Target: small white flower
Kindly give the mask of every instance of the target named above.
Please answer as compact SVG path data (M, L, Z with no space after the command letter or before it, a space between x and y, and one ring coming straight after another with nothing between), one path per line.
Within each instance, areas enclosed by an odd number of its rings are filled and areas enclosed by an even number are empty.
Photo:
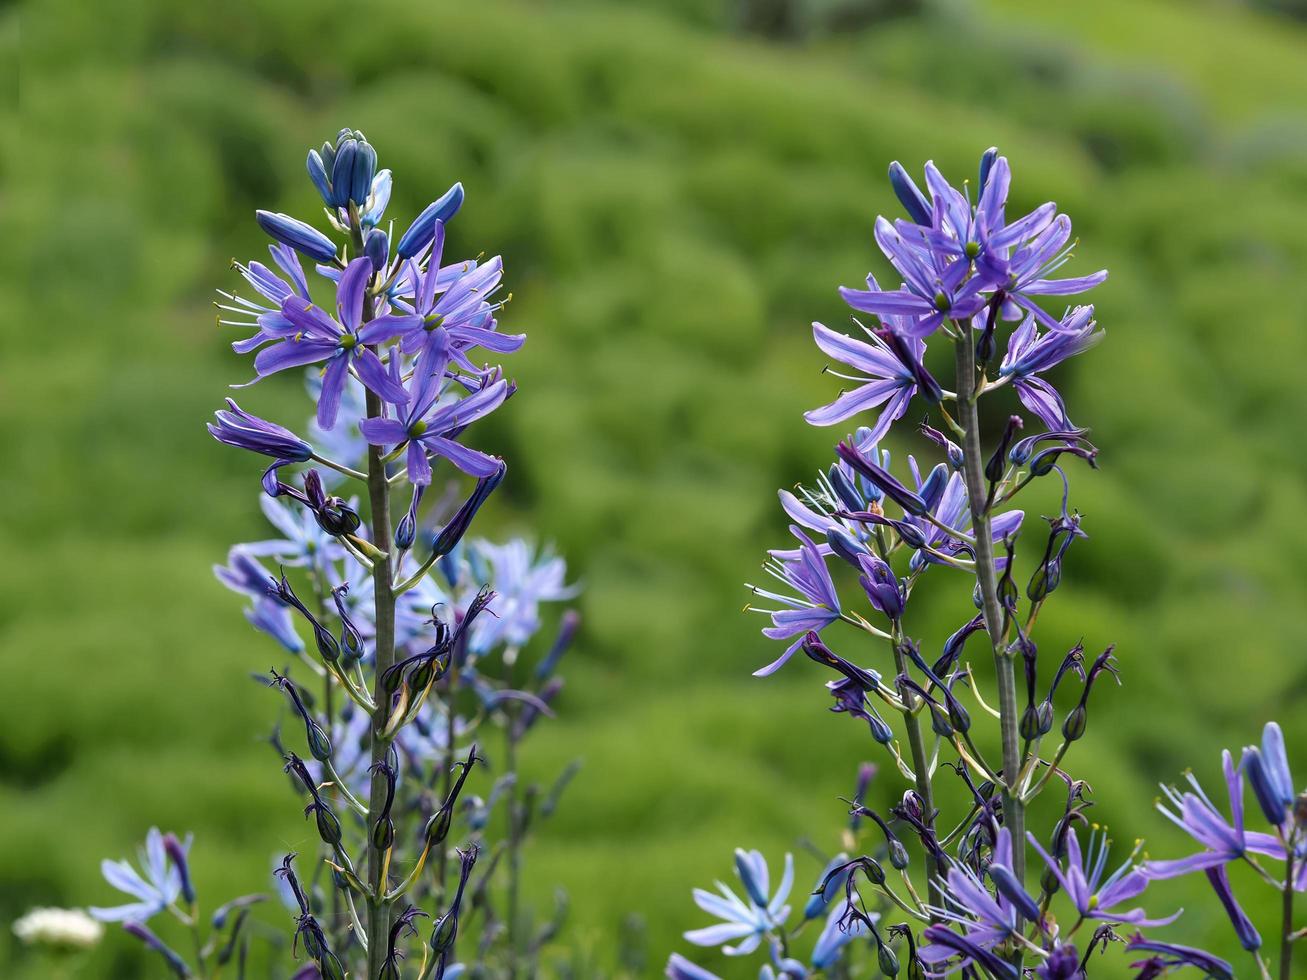
M13 923L12 930L23 943L30 945L43 945L67 949L88 949L96 945L103 936L103 926L80 909L66 909L50 907L36 907Z

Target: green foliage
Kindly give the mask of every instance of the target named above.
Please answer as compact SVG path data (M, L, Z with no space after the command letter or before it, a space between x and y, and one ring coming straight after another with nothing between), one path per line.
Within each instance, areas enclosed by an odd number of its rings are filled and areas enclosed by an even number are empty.
M829 714L818 676L801 662L767 682L747 676L774 653L739 609L765 549L785 537L773 493L825 465L837 433L807 429L799 414L835 393L806 325L845 322L835 285L857 283L874 265L871 219L895 206L882 175L891 158L962 174L995 142L1012 157L1018 206L1058 199L1085 241L1078 267L1113 269L1096 298L1109 338L1065 377L1074 419L1094 425L1103 469L1076 477L1090 541L1075 548L1037 638L1051 658L1083 636L1091 648L1116 640L1127 686L1102 692L1072 765L1096 786L1100 817L1170 856L1182 845L1143 804L1185 764L1211 778L1220 747L1250 741L1276 715L1299 742L1306 687L1302 555L1307 546L1299 273L1307 264L1306 36L1293 24L1227 4L1108 0L1091 5L943 5L882 20L879 5L802 4L800 24L864 24L860 30L806 29L802 44L744 35L743 6L628 4L221 3L53 0L25 13L19 109L3 147L5 348L3 489L9 558L0 571L0 668L10 684L0 757L0 922L38 903L76 905L108 900L97 860L126 854L150 824L196 832L196 876L210 899L268 887L272 856L311 838L264 742L279 705L246 679L278 660L207 571L233 541L261 537L255 462L208 440L201 425L232 383L251 371L212 326L211 289L236 283L225 262L260 251L253 207L315 214L315 194L299 168L306 147L345 124L362 128L398 176L391 212L402 219L457 177L470 197L452 232L451 252L502 249L515 298L504 321L531 336L512 368L523 389L478 443L510 456L510 479L487 521L501 533L526 527L555 542L585 579L585 627L557 722L543 726L526 762L545 774L579 753L586 766L530 859L534 900L545 910L556 882L572 892L578 957L612 965L625 914L644 914L651 965L699 921L688 890L725 874L736 843L779 854L802 836L831 841L860 759L882 762L881 801L903 789L858 727ZM1157 892L1191 908L1174 934L1234 954L1234 940L1199 882L1172 882ZM955 589L935 588L910 629L935 646L965 617ZM289 421L304 411L297 382L286 377L246 393L252 410ZM114 934L88 975L140 976L139 950ZM0 939L4 975L38 975L6 931ZM16 53L18 12L0 11L0 45ZM1033 517L1056 506L1051 492L1027 505Z

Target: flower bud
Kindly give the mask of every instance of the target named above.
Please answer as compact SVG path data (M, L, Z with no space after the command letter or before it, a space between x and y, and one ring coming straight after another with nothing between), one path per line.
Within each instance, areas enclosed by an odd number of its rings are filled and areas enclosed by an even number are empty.
M931 210L929 202L899 162L893 161L889 168L889 177L892 189L914 223L925 226L932 225Z
M452 809L442 806L427 822L424 833L427 844L433 848L441 845L448 835L452 820Z
M326 236L310 225L284 214L258 210L256 214L256 220L259 225L269 236L307 256L322 262L332 262L336 257L337 251L334 243Z
M919 516L927 512L928 508L921 496L909 490L886 470L870 460L850 442L842 442L836 446L836 453L846 462L869 481L901 506L906 512Z
M413 258L434 239L436 222L447 223L457 212L464 200L464 190L461 183L455 183L447 192L429 206L419 215L405 232L396 247L396 254L403 259Z
M888 858L892 866L897 870L905 870L911 861L908 852L902 841L896 837L890 836L887 841L888 851Z
M364 253L371 262L374 270L379 273L386 267L389 250L389 241L387 233L377 227L368 232L364 247Z
M170 832L164 835L163 844L165 852L178 873L182 897L189 903L195 903L196 895L190 873L186 846L178 839L176 835Z
M878 943L878 964L883 976L890 977L896 977L899 971L899 963L896 955L887 943Z
M769 897L759 878L766 873L766 864L760 852L756 851L748 852L738 848L734 852L736 871L749 898L760 908L767 908Z
M1023 713L1019 725L1019 733L1024 741L1032 741L1039 737L1039 714L1037 706L1033 704L1028 704Z
M315 149L310 149L306 161L306 168L312 182L326 205L330 207L334 205L331 183L326 164L320 152ZM330 152L334 153L334 149Z
M1062 729L1063 737L1069 742L1075 741L1081 738L1086 730L1087 720L1087 712L1084 704L1078 704L1068 715L1064 722Z

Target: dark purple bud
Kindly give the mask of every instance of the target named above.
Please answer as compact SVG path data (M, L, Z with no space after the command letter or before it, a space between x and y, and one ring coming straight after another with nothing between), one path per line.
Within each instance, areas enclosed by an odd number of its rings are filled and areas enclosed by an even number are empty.
M1032 923L1037 923L1040 919L1040 911L1038 903L1033 899L1017 879L1011 869L1001 864L991 864L988 869L988 874L996 889L1019 913Z
M1071 454L1084 459L1095 469L1096 463L1097 450L1091 447L1075 446L1055 446L1038 452L1030 461L1029 467L1031 475L1037 477L1043 476L1052 471L1059 458L1062 454Z
M331 758L332 750L330 739L326 732L313 716L305 704L297 687L290 679L280 674L275 669L271 672L273 677L272 686L276 686L286 694L294 710L300 717L306 728L306 738L310 753L317 761L326 761Z
M1181 966L1192 966L1202 971L1211 980L1234 980L1234 971L1229 963L1205 951L1199 949L1147 939L1139 933L1129 941L1126 948L1128 952L1146 952L1158 954L1150 960L1131 964L1137 969L1156 962L1159 968L1156 972L1138 974L1137 980L1147 977L1158 977L1170 967Z
M991 485L998 483L1002 479L1007 463L1007 458L1016 434L1023 428L1023 421L1018 415L1013 415L1009 418L999 442L985 467L985 477Z
M816 632L808 631L802 642L802 647L806 655L815 662L833 668L865 693L870 693L880 689L879 676L873 672L857 666L831 651L821 640Z
M928 509L923 498L909 490L888 472L867 458L850 442L840 442L836 448L837 455L909 513L918 516L925 514Z
M196 895L190 873L186 848L174 833L169 832L164 835L163 840L164 850L172 864L177 869L180 880L182 896L187 903L195 903Z
M1245 950L1254 951L1261 947L1262 941L1259 933L1237 901L1232 891L1225 866L1220 866L1206 869L1206 875L1231 921L1238 939Z
M988 304L988 313L984 327L975 342L975 353L977 361L982 364L987 364L993 357L996 352L996 332L999 314L1007 297L1003 289L998 289L990 298Z
M498 469L490 476L480 479L471 494L449 521L434 538L431 548L434 554L442 556L449 554L466 533L477 512L501 482L506 472L507 467L505 462L500 460Z
M245 412L231 399L226 399L228 410L215 412L216 423L207 424L208 431L219 442L265 455L287 463L307 461L312 455L313 451L311 446L288 429Z
M371 262L375 272L380 272L386 268L389 251L389 240L386 232L377 227L368 232L364 247L364 253Z
M1019 722L1019 733L1024 741L1031 742L1040 736L1040 723L1038 706L1032 703L1028 703Z
M930 203L900 163L895 161L890 164L889 171L890 182L896 196L914 222L919 225L930 226L932 222Z
M960 446L950 440L940 431L924 423L920 426L922 434L944 450L950 467L956 471L960 471L964 463L964 455Z
M397 772L388 759L372 765L367 772L374 774L379 774L385 782L386 790L380 807L376 813L371 830L371 843L377 849L384 852L392 846L395 834L395 826L391 817L397 784ZM392 755L395 751L393 744L389 751Z
M404 233L396 247L396 254L403 259L412 258L434 240L436 222L446 223L456 214L464 200L464 190L461 183L455 183L448 191L424 210Z
M362 657L364 650L362 637L344 605L343 598L348 592L348 583L343 583L332 591L332 596L341 624L341 633L339 646L343 653L343 662L346 667L350 667Z
M150 949L160 954L177 977L182 978L190 978L192 974L190 969L182 957L168 946L144 924L133 921L126 921L124 925L124 930L142 942Z
M269 236L303 254L318 261L326 263L332 262L336 257L336 246L329 238L310 225L284 214L258 210L256 214L256 220L259 225Z
M1020 440L1014 444L1009 454L1010 461L1017 466L1022 466L1030 459L1039 444L1049 441L1059 441L1067 445L1075 445L1083 442L1092 449L1085 436L1088 430L1082 429L1073 429L1069 430L1057 430L1040 433Z
M410 550L416 538L418 510L427 485L418 484L414 486L408 510L397 526L395 532L394 539L396 547L401 551Z
M325 661L335 661L339 655L339 649L336 639L298 597L293 590L283 571L279 579L272 580L268 590L268 594L294 609L309 622L313 630L318 651Z
M948 638L944 645L941 657L937 660L933 667L933 671L938 677L950 673L960 657L961 653L968 638L975 633L985 629L983 615L977 615Z

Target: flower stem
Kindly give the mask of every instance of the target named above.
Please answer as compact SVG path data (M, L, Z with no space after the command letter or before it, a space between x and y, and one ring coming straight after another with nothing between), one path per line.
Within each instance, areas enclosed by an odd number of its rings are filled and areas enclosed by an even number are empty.
M1294 887L1294 871L1295 857L1293 844L1291 840L1286 848L1287 857L1282 897L1282 928L1279 970L1280 980L1290 980L1292 975L1293 935Z
M387 558L376 561L373 568L375 623L373 694L375 708L371 753L373 768L370 787L369 812L379 813L384 809L388 787L382 767L386 761L389 741L378 734L384 728L390 706L382 681L383 675L395 662L394 630L395 610L391 563ZM379 977L386 957L391 907L384 897L387 890L385 853L371 841L372 835L368 835L367 856L368 881L371 891L367 908L368 948L367 980ZM368 446L368 483L372 522L372 542L382 553L391 551L392 529L390 506L390 489L380 448ZM366 397L368 418L382 418L385 408L379 396L368 390ZM370 298L365 300L364 320L372 319L373 303Z
M905 693L902 712L911 754L916 790L922 801L924 824L933 830L935 812L929 763L918 715L909 704L912 695ZM944 907L942 895L938 894L943 870L933 855L928 851L926 857L927 881L927 893L933 906ZM901 648L902 634L896 624L892 643L897 675L907 674L907 660Z
M1024 804L1017 793L1020 764L1019 723L1014 660L1004 651L1003 618L998 596L996 569L979 431L978 390L972 326L969 321L957 323L960 335L955 344L959 418L963 433L964 476L970 505L976 556L975 569L982 599L982 611L992 647L997 678L1003 769L1002 800L1005 826L1010 830L1013 842L1013 871L1019 881L1024 881L1025 865Z

